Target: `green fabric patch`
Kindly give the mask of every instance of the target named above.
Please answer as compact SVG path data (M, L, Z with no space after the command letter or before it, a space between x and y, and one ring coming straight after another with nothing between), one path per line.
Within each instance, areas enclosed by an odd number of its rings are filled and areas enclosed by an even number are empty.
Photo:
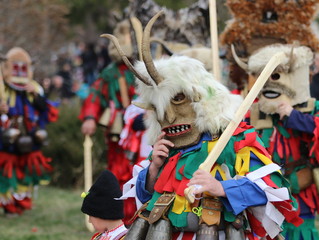
M235 166L236 154L234 151L234 145L235 141L243 140L242 139L242 137L234 136L232 136L222 152L218 158L217 161L218 164L222 165L223 163L226 164L229 169L230 173L232 177L235 175L235 171L234 166Z
M146 209L149 211L152 211L153 208L155 203L157 200L162 194L159 193L155 191L154 192L150 201L149 202L149 203Z
M270 138L273 133L273 128L266 128L268 129L263 129L262 132L261 139L264 144L264 145L267 149L270 145Z
M180 214L173 213L172 211L169 211L168 217L171 222L173 226L178 227L187 227L187 218L188 214L187 212L183 212Z
M118 98L117 99L117 94L120 90L118 79L121 75L120 71L115 63L111 63L108 67L101 72L100 76L103 80L103 83L108 85L108 90L109 98L114 102L116 109L120 109L123 107L122 106ZM128 88L133 85L134 85L134 79L135 81L134 74L128 70L124 72L124 76L127 83ZM97 93L101 88L102 90L102 86L101 84L100 89L97 89L97 92L93 92L95 95L95 97L99 97L103 106L104 107L108 107L108 103L105 101L105 97L100 95L102 94L101 93Z
M285 222L284 223L282 227L283 227L283 232L281 233L284 237L289 239L290 240L298 240L303 239L307 240L314 239L319 239L319 235L317 230L315 227L315 219L303 219L304 221L300 226L296 227L293 224Z
M13 189L15 190L17 187L18 181L17 183L17 178L14 170L12 173L12 177L10 178L3 176L3 171L0 171L0 193L4 193L8 192L8 190L12 188Z
M277 113L276 115L272 115L273 122L274 126L276 126L280 134L286 138L290 138L290 134L287 132L286 128L284 128L280 123L279 125L280 118L279 120L279 116Z
M207 141L203 141L205 142L202 142L202 147L199 149L195 151L192 151L184 154L181 159L185 162L184 174L187 179L190 179L195 171L198 169L200 164L207 158L208 154L207 150L208 146L208 142Z
M234 222L236 218L236 217L232 212L228 211L224 208L223 207L223 212L225 221L230 222Z

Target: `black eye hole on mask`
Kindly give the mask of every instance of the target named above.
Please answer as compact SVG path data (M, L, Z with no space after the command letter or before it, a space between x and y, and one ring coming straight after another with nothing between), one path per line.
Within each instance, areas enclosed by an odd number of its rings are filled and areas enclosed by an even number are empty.
M272 79L270 80L279 80L280 78L280 74L279 73L275 73L273 74L272 74L270 78Z
M174 104L178 104L183 103L186 99L185 95L183 93L180 93L176 94L172 100L172 101Z

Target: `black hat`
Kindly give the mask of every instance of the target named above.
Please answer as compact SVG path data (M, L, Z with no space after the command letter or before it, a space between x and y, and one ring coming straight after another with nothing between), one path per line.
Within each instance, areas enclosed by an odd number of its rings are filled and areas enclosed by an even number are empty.
M110 171L106 170L101 173L101 174L96 181L89 190L88 194L85 197L83 201L81 211L87 215L104 219L120 219L124 218L123 207L123 200L116 200L113 198L118 198L122 195L118 181L114 175Z

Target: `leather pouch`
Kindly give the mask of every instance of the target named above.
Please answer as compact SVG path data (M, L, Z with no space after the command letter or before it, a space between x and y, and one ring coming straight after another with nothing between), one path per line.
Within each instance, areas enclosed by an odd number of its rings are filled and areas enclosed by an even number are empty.
M202 212L201 221L202 222L206 223L208 226L215 225L219 225L221 217L222 205L218 198L210 197L203 197L203 198L201 201Z
M149 218L148 220L150 224L152 224L159 220L162 216L163 217L165 218L165 214L168 210L170 206L175 198L175 193L164 193L163 195L159 197L155 203L153 208L149 216Z

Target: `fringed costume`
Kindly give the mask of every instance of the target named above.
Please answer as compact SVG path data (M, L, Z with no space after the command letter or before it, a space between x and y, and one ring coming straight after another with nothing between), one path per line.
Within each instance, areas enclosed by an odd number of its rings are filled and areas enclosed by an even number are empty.
M137 217L126 235L126 240L159 239L223 239L253 239L258 238L274 239L281 233L284 220L298 226L303 222L298 216L295 201L288 189L289 185L280 172L280 165L274 164L254 128L243 123L239 125L226 146L211 169L198 169L214 147L222 133L233 118L242 101L240 96L231 94L227 88L214 79L213 75L206 70L201 62L184 56L172 56L153 61L150 51L150 33L153 25L163 12L159 12L149 21L144 31L142 49L143 62L138 62L134 65L127 64L137 77L137 92L140 98L134 104L147 110L146 131L149 142L154 148L147 161L142 162L135 168L134 177L130 182L132 188L127 192L126 196L135 194L142 206L137 213ZM216 189L216 197L212 195L213 190L203 191L199 196L195 196L195 202L190 201L187 193L188 186L196 177L198 181L205 179L205 188ZM107 35L113 42L117 42L112 35ZM202 187L191 184L198 190ZM199 180L196 174L202 176Z
M239 66L248 74L246 92L250 89L270 58L277 53L284 52L287 58L275 70L263 88L248 114L250 123L257 129L267 149L272 156L273 161L283 167L283 173L290 183L291 192L298 202L298 214L305 222L297 228L289 223L284 224L284 230L283 234L286 239L315 239L319 238L314 222L318 206L318 194L316 186L316 173L318 165L318 119L318 102L310 97L309 83L310 67L313 62L313 53L318 51L319 41L311 29L311 24L318 9L319 0L301 1L247 1L227 0L227 5L234 17L230 20L220 38L222 43L227 46L230 63ZM235 51L231 54L231 45L234 45Z
M49 174L52 170L51 159L43 155L40 148L47 143L47 135L45 128L48 123L56 121L58 116L57 104L46 100L43 95L43 89L38 83L26 76L31 67L28 54L23 49L17 48L13 48L8 52L4 70L5 89L4 94L1 98L8 107L8 111L2 114L0 123L1 129L0 162L0 202L6 213L18 214L22 213L25 209L31 209L32 205L32 198L33 186L41 184L48 184L49 180ZM32 86L34 93L29 93L25 88L27 85ZM25 78L21 80L24 75ZM22 65L21 69L18 68Z

